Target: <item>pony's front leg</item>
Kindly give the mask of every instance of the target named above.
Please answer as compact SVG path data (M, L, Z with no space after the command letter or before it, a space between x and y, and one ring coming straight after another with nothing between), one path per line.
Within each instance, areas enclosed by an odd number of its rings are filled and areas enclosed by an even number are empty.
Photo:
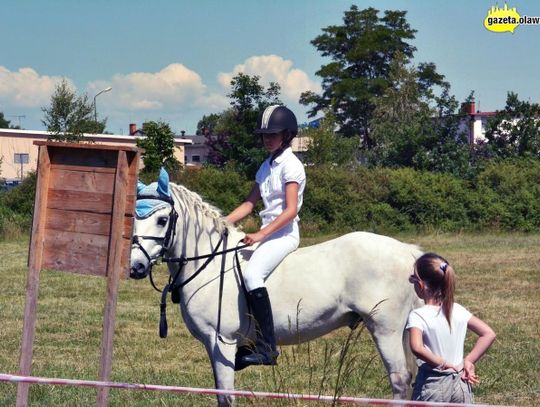
M234 390L234 384L235 374L234 365L235 361L236 345L225 344L219 341L218 337L214 336L212 338L208 338L208 340L205 344L212 366L216 389L227 390ZM218 395L217 397L218 401L218 406L222 407L235 405L235 396Z

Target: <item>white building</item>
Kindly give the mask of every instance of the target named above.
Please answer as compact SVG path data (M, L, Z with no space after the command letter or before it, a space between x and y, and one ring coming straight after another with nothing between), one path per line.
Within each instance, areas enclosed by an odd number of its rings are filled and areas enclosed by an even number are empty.
M475 143L486 141L486 137L485 136L488 120L496 115L496 112L481 112L476 109L475 102L473 101L463 105L464 110L467 115L464 121L461 123L460 130L465 131L468 136L469 145L477 144Z
M44 131L21 130L15 129L0 129L0 178L10 181L23 179L29 171L35 170L37 167L38 147L32 143L37 140L46 141L51 133ZM136 139L145 135L130 124L130 134L133 129L132 135L84 134L85 139L99 144L136 146ZM175 138L175 157L182 164L184 164L184 149L186 145L191 143L188 139Z

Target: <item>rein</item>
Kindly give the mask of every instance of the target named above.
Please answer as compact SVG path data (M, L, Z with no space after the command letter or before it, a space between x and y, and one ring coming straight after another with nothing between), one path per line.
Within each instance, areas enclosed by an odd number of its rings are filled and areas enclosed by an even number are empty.
M238 271L243 292L247 297L247 288L245 287L244 280L238 256L238 251L248 246L247 244L239 245L239 241L236 247L227 249L228 229L223 232L214 250L209 254L191 257L181 256L177 258L168 258L164 257L165 252L168 250L174 241L178 216L172 199L168 197L143 196L139 195L136 199L157 199L171 204L172 208L168 229L164 237L144 236L134 236L133 241L138 247L149 261L149 277L152 287L157 291L161 293L159 335L162 338L166 338L168 333L168 327L166 314L167 300L167 294L171 291L171 299L173 303L180 303L180 290L192 281L218 256L222 256L220 272L219 294L218 301L218 319L216 331L218 338L221 342L226 343L223 339L220 333L223 290L226 262L226 255L231 252L235 253L233 264L233 269ZM163 290L159 290L154 283L152 272L152 267L160 256L165 263L178 263L179 265L174 275L170 275L168 283L164 286ZM157 258L152 259L140 243L138 239L149 239L157 241L162 244L162 248ZM184 268L189 262L201 260L206 259L204 263L187 279L179 283L177 281ZM223 244L223 250L219 250Z
M245 287L244 280L238 256L238 251L248 246L247 244L241 245L227 249L226 246L228 238L228 230L225 230L221 236L214 250L210 254L191 257L187 258L183 256L176 258L163 258L163 262L168 263L179 263L180 265L174 275L169 275L169 281L161 292L155 285L151 279L152 286L161 293L159 335L162 338L166 338L168 333L168 328L166 312L167 304L167 295L170 290L171 294L171 299L173 303L180 303L180 290L192 281L218 256L222 256L220 272L219 292L218 301L218 319L216 331L219 340L224 343L225 342L220 333L221 323L221 316L224 280L226 263L226 254L233 252L235 253L233 268L238 271L243 292L247 296L247 288ZM178 278L185 266L191 261L203 260L201 259L207 259L189 278L184 281L177 283ZM219 251L220 245L223 245L223 250Z

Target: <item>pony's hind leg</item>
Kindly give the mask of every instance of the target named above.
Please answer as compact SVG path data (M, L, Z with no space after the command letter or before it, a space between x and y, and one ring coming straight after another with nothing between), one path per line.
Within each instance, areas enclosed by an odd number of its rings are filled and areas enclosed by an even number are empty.
M371 333L384 364L387 371L393 394L394 399L407 399L412 376L407 367L407 361L403 346L403 334L402 330L392 330L387 328L383 328L377 325L366 324Z
M236 346L235 344L227 344L220 342L215 336L205 344L212 366L216 389L227 390L234 390L235 373L234 369ZM235 396L217 395L218 406L223 407L233 406L235 403Z

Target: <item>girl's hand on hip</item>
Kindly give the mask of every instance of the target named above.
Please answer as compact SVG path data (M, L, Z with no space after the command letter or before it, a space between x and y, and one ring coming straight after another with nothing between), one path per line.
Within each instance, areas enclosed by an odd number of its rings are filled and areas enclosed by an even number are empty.
M466 359L464 361L464 365L462 379L467 382L471 384L475 384L479 383L479 381L478 377L475 373L475 367L474 363L471 362Z
M452 364L448 363L445 361L438 367L442 370L448 370L450 369L456 371L454 372L458 372L458 370L456 366Z
M259 232L246 234L244 238L242 239L243 243L247 244L250 246L262 241L266 237L260 230Z

